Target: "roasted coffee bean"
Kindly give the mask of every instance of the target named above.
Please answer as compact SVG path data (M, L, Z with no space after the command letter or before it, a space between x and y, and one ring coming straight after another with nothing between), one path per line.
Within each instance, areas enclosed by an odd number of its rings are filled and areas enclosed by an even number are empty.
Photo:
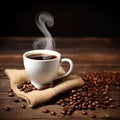
M119 90L120 90L120 86L116 86L116 89Z
M107 106L103 104L101 106L102 109L107 109Z
M29 81L25 82L28 84L31 84L31 82Z
M74 93L78 92L75 90L70 91L73 93Z
M22 88L20 88L20 91L24 91L24 89Z
M53 84L50 84L48 87L52 88L56 85Z
M62 103L59 101L56 102L57 105L61 105Z
M96 116L97 115L93 114L92 113L91 118L96 118Z
M14 93L13 92L9 92L8 95L9 97L13 97L14 95Z
M51 112L47 109L44 109L43 112L44 113L48 113Z
M71 100L69 98L65 98L65 102L69 102Z
M110 97L108 100L111 104L114 100Z
M120 107L120 103L116 102L116 104L119 108Z
M6 106L4 107L5 111L10 111L10 107L8 106Z
M58 100L62 103L65 101L62 99Z
M81 114L85 115L89 115L88 114L86 111L82 111Z
M23 104L22 104L19 106L23 109L25 109L27 107Z
M89 106L88 104L88 109L93 109L94 107L91 103Z
M17 103L20 102L18 98L15 98L13 101Z
M117 105L115 104L111 104L110 107L111 108L115 109L116 107L117 109Z
M52 111L49 113L52 115L56 115L56 112Z
M27 84L27 81L22 81L22 84Z
M67 111L67 115L71 115L73 113L71 111Z
M56 102L57 105L61 105L61 102L59 101Z
M81 108L85 110L87 109L87 106L86 105L82 105Z
M11 88L7 91L9 92L13 92L13 90Z
M98 108L101 106L98 104L93 108L92 108L94 111L95 107Z
M65 103L61 103L62 108L64 105L65 107Z
M18 87L16 88L21 89L23 86L23 84L20 84L16 86Z
M67 111L66 110L62 110L61 113L65 115L67 114Z

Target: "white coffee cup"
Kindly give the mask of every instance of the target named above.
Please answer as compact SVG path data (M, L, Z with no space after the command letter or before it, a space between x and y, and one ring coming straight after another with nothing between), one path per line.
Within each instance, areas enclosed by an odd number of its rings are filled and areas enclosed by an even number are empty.
M71 59L67 58L61 58L61 54L59 52L51 50L30 50L32 51L28 51L23 54L23 61L25 69L29 76L31 80L31 83L37 88L41 88L43 85L51 83L55 80L59 78L61 78L65 77L71 73L73 67L73 63ZM70 67L69 66L69 70L63 75L58 75L57 73L59 68L63 62L68 62ZM49 55L53 57L55 58L53 58L43 60L34 58L34 56L39 56L37 55L42 55L44 56Z

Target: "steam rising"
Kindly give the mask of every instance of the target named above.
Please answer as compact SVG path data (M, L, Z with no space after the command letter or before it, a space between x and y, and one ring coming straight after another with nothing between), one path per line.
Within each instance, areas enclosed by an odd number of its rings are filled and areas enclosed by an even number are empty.
M37 26L41 31L43 33L45 37L46 38L37 38L33 43L33 49L42 49L55 50L55 43L50 33L47 29L45 25L45 22L47 26L52 27L54 24L54 20L53 16L49 13L45 12L44 12L37 14L37 15L35 19L35 22Z

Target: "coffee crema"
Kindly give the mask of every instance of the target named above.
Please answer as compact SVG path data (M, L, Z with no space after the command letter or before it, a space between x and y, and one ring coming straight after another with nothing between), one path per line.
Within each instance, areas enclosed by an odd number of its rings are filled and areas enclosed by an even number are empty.
M36 60L48 60L57 58L57 56L56 55L46 54L38 53L40 54L32 54L27 56L28 58Z

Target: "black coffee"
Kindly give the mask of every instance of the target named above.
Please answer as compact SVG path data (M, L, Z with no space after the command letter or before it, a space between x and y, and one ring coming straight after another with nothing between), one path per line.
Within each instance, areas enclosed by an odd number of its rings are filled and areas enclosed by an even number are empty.
M40 60L48 60L57 58L57 56L48 54L34 54L26 56L31 59Z

